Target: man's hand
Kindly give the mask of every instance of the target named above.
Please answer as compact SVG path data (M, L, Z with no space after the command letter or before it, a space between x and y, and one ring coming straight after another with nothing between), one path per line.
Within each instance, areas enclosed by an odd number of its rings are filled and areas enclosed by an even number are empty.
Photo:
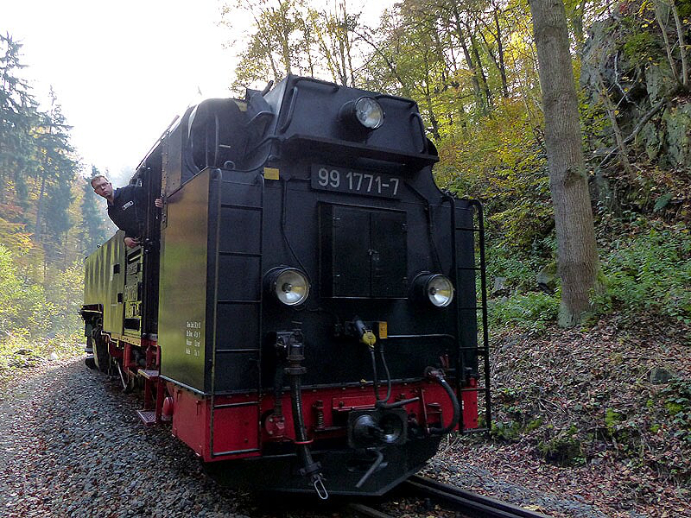
M125 237L124 240L125 245L130 248L133 248L139 245L139 241L138 239L129 237Z
M155 199L154 204L157 208L162 208L163 206L163 201L161 197Z

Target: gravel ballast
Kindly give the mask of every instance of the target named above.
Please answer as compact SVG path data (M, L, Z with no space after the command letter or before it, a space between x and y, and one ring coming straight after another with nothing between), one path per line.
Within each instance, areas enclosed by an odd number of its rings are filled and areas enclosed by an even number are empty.
M171 437L169 426L144 428L136 413L138 401L135 396L120 393L118 385L101 373L87 369L81 360L55 365L10 387L0 403L0 516L56 516L85 517L166 516L246 517L252 510L242 509L243 499L228 489L219 487L203 473L200 463L186 447Z
M275 514L257 505L266 503L228 488L220 487L205 474L199 461L186 446L171 436L169 425L144 427L136 414L140 402L135 395L122 393L117 381L85 367L81 359L47 364L31 371L24 371L23 379L12 382L8 388L0 391L0 516L17 517L116 517L139 516L164 517L256 517L273 516L296 517L344 516L333 509L323 514L297 502L288 510ZM549 515L597 518L604 516L589 505L552 494L526 489L506 481L492 479L487 472L479 471L460 459L451 462L442 452L426 470L446 482L473 489L483 485L497 498L504 498L518 505L531 506ZM416 513L406 510L403 517L430 516L429 512Z

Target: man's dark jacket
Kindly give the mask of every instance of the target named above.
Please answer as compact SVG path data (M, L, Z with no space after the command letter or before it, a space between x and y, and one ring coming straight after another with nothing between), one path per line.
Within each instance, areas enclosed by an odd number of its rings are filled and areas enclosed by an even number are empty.
M142 236L146 213L146 195L142 187L133 185L128 185L124 187L116 189L113 196L113 202L108 204L108 215L118 228L125 232L125 237L137 238Z

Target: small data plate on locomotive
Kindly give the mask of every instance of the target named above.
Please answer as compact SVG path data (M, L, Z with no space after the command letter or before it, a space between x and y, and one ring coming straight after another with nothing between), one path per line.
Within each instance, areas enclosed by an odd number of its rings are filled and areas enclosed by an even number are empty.
M372 172L360 171L338 166L337 167L318 164L313 164L311 172L311 187L315 189L388 198L399 198L404 183L400 177Z

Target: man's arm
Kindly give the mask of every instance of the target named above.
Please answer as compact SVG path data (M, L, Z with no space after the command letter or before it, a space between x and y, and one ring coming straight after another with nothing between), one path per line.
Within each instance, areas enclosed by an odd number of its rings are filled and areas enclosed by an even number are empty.
M125 236L123 242L124 240L125 245L130 248L133 248L139 245L140 243L138 238L127 236Z
M126 235L124 239L125 245L130 248L134 248L140 244L139 238L131 236ZM161 197L154 199L154 205L158 208L163 208L163 201ZM143 205L146 202L143 200L141 198L139 202ZM139 191L142 192L144 191Z

